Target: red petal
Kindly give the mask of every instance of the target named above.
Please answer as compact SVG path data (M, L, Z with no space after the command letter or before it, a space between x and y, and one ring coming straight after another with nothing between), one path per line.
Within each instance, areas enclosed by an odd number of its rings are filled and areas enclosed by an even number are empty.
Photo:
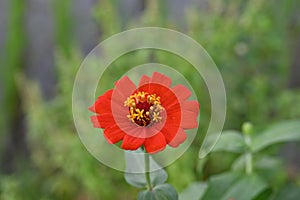
M176 136L172 139L173 140L169 142L169 145L172 147L177 147L186 140L187 137L186 134L183 129L179 129L177 132Z
M197 101L185 101L181 103L181 107L183 107L180 109L194 112L198 114L199 112L200 105L199 104Z
M107 127L104 131L104 135L107 141L111 144L112 144L116 143L120 141L124 138L125 134L117 125L112 125L114 126Z
M125 98L125 100L135 91L136 87L134 83L130 80L128 76L125 76L120 79L120 80L115 83L115 91L116 91L123 95L123 98Z
M172 81L169 77L157 72L154 72L151 78L150 83L155 83L161 85L163 85L167 87L171 87L170 86L172 82Z
M178 101L177 103L167 107L166 110L166 111L169 117L170 116L178 116L176 117L180 116L181 110L182 110L180 105Z
M121 147L122 148L126 150L135 150L139 148L141 146L142 146L145 140L144 138L139 138L133 137L129 135L125 135L123 139L123 141Z
M90 118L95 128L105 128L114 124L116 123L114 122L112 114L106 113L105 114L92 116Z
M172 90L175 94L179 101L181 101L185 100L190 97L191 93L192 94L190 90L188 90L185 86L181 85L176 85L176 86L172 88Z
M198 127L197 116L199 115L194 112L184 110L183 112L182 110L181 126L182 128L187 129L192 129Z
M178 126L168 125L170 126L165 126L161 131L165 137L166 143L170 143L174 138L179 130L180 129L182 129Z
M147 92L151 94L156 94L159 96L160 96L161 103L164 108L166 108L172 105L177 103L178 101L178 100L174 93L171 89L162 85L153 83L148 84L150 85L144 85L138 88L137 90L139 91L143 91Z
M164 150L166 146L166 141L164 135L160 132L155 135L151 137L147 138L146 139L144 145L147 152L152 154Z
M90 111L100 114L107 113L111 113L111 98L113 90L109 90L104 94L98 97L98 98L94 104L90 107L89 108Z
M118 124L123 124L125 120L128 123L130 123L129 119L126 116L129 114L128 107L124 106L124 103L129 96L136 90L136 86L134 84L128 77L129 76L124 76L114 85L116 85L112 95L112 98L111 107L115 122L116 122L121 129L122 127Z
M161 104L166 108L167 108L179 102L178 101L178 100L173 92L169 89L162 90L157 93L161 98Z
M150 79L151 78L145 75L144 75L140 78L139 87L144 85L149 84Z
M115 83L116 86L112 94L112 111L114 114L125 109L118 109L121 107L125 108L123 105L127 98L134 92L136 88L134 84L128 77L129 76L125 76Z

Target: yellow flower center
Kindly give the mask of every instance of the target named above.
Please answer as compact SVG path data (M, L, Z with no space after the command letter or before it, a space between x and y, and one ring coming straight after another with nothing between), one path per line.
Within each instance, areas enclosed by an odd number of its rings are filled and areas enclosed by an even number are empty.
M147 92L139 92L135 93L127 98L128 99L124 102L124 106L127 106L129 109L129 113L127 116L131 121L139 126L147 126L158 122L162 120L162 116L161 115L164 108L161 106L160 97L155 94L150 94Z

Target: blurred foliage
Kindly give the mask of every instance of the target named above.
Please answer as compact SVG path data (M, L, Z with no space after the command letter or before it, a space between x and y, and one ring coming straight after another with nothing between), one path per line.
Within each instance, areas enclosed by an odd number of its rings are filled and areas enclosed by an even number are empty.
M169 18L166 1L152 0L145 1L146 5L139 15L130 21L121 23L119 11L119 1L101 0L93 9L92 14L99 25L101 32L101 41L127 28L150 26L160 26L184 32L200 43L212 57L222 74L225 83L228 101L226 129L239 129L244 121L251 121L255 126L253 137L257 137L257 146L267 144L269 139L260 135L265 128L284 119L300 118L300 90L287 88L291 63L290 36L300 35L300 24L290 29L290 23L300 4L296 1L263 0L245 1L209 1L207 11L195 5L187 9L185 17L186 27L181 27L176 24L176 20ZM26 116L27 141L30 153L29 157L20 160L17 170L11 174L0 174L0 199L10 200L27 199L134 199L138 191L126 184L122 173L102 165L89 154L79 140L73 123L71 98L74 78L83 56L75 45L72 35L71 1L62 2L55 0L53 5L57 49L55 55L57 74L57 96L49 101L43 100L39 87L34 81L28 80L20 70L22 66L22 53L26 39L23 33L22 17L24 16L24 1L12 0L11 4L8 37L6 44L6 55L1 57L1 72L1 80L5 87L3 91L4 97L1 103L1 143L6 139L8 131L3 131L7 124L14 119L13 115L17 113L17 96L21 97L23 110ZM270 191L274 192L273 199L292 199L298 195L300 177L289 177L287 164L278 156L279 146L275 144L262 151L254 160L258 169L258 176L250 177L239 174L243 161L243 157L238 156L244 151L238 144L228 145L232 141L238 141L243 137L236 136L234 131L223 140L226 146L217 146L216 149L223 150L229 147L230 151L223 153L214 152L204 160L198 160L198 152L210 119L210 102L208 90L201 78L195 75L195 70L188 62L177 56L163 51L142 50L129 53L118 58L105 72L102 80L107 88L100 88L99 94L112 86L114 81L121 77L130 67L149 62L156 62L171 66L180 72L190 81L201 103L201 116L198 134L193 144L181 158L167 168L169 176L168 182L180 192L194 181L202 181L190 186L199 192L214 189L205 183L210 181L214 185L231 185L227 182L231 180L238 185L251 185L257 193L251 195L257 199L266 199ZM262 190L255 189L251 180L259 180ZM202 196L207 200L209 192Z

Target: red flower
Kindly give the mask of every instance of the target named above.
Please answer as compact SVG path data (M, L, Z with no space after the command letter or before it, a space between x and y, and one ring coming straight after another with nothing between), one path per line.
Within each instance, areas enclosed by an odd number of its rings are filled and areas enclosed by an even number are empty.
M184 86L180 85L170 88L172 80L168 77L155 71L151 77L144 75L141 78L138 87L126 76L117 81L114 89L109 90L97 99L95 103L89 109L98 115L90 116L95 128L104 128L104 136L109 143L113 144L123 140L121 147L126 150L136 150L143 145L148 153L155 153L163 150L167 144L172 147L176 147L180 144L184 142L186 138L186 134L184 130L198 127L197 117L199 112L199 103L196 101L191 101L187 100L192 93Z

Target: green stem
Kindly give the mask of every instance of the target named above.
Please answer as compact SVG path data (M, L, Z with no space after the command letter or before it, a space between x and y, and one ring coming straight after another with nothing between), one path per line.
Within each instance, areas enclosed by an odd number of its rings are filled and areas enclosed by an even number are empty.
M252 155L251 153L246 153L245 157L246 156L245 160L246 158L246 167L245 165L246 169L246 173L248 174L251 174L253 170Z
M253 171L253 158L251 147L251 143L252 143L251 139L251 135L253 131L253 127L251 123L249 122L245 122L242 126L242 131L244 135L244 140L246 145L245 160L245 170L247 174L251 174Z
M253 170L252 152L251 151L250 147L251 143L251 139L249 135L245 135L245 142L247 146L248 149L245 155L245 169L247 174L251 174Z
M152 190L152 186L150 176L150 161L149 154L145 152L144 156L145 164L145 175L147 186L147 190L150 190L148 191Z

